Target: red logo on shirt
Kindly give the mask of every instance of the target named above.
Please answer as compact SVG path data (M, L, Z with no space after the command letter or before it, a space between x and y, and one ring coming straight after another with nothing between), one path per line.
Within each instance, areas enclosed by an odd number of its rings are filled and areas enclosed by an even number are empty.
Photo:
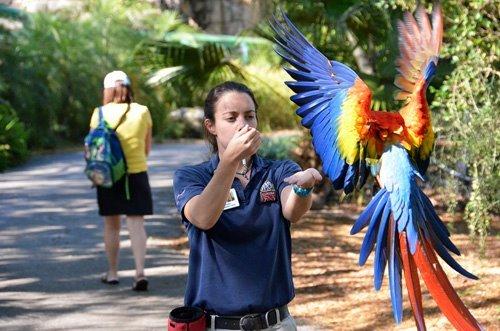
M276 201L276 191L274 185L268 180L263 183L260 189L260 201L263 203Z

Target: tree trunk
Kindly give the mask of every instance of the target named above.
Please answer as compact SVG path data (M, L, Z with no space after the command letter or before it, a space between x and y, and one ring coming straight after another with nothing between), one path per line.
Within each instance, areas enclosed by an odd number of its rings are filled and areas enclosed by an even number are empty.
M178 10L183 14L190 18L197 26L209 33L234 35L239 33L245 29L252 28L258 24L266 14L265 9L264 2L256 0L158 0L160 8Z
M374 74L374 71L373 66L370 61L368 57L361 47L357 46L357 42L356 38L351 31L347 31L347 38L349 42L350 45L354 48L353 53L356 63L360 71L365 74L372 75Z

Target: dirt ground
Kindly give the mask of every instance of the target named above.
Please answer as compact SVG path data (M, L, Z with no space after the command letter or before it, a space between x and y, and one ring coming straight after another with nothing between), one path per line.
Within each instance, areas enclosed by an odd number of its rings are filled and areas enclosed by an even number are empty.
M343 205L330 209L309 212L301 223L296 226L292 234L294 252L293 265L296 296L290 308L293 315L308 320L309 324L331 330L416 330L406 291L404 291L404 313L403 322L396 326L392 314L387 275L380 291L376 292L373 287L373 254L364 267L358 267L358 254L365 232L352 236L348 235L352 225L361 209L353 205ZM443 263L442 266L459 295L475 317L488 330L500 330L500 242L495 234L488 238L486 256L480 260L477 248L470 240L461 221L455 221L454 227L457 232L452 234L451 239L463 254L455 259L467 269L479 277L478 281L470 280L460 275ZM421 281L425 319L428 330L455 330L442 314Z
M373 287L373 254L364 267L358 266L358 254L365 231L353 236L349 235L350 228L362 209L351 203L308 213L301 222L293 226L293 255L292 259L296 296L290 305L290 310L294 317L323 330L416 330L406 291L403 291L404 303L403 323L396 325L393 318L388 287L388 280L386 275L380 292L376 292ZM469 239L464 222L460 220L451 220L451 216L439 212L445 222L453 222L452 240L463 254L455 258L463 267L480 277L478 281L470 280L460 275L443 263L441 263L452 284L467 307L486 330L500 330L500 242L498 238L498 229L493 229L494 234L487 239L487 250L485 258L479 258L477 246ZM428 330L455 330L440 311L421 280L425 321ZM166 244L188 254L187 240L184 236L170 241Z

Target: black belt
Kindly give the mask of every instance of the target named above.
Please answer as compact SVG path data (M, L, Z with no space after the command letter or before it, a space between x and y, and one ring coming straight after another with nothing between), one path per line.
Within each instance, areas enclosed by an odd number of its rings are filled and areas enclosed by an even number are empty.
M268 328L278 323L290 315L286 304L280 307L270 310L265 313L250 314L243 316L227 316L207 315L206 322L207 329L212 326L212 317L214 317L215 323L215 329L245 330L260 330Z

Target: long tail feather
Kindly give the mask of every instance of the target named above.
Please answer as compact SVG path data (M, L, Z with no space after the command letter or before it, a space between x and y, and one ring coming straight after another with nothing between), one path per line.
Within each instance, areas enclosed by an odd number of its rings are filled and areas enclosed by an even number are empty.
M430 243L423 238L418 244L417 249L414 255L414 260L429 291L438 305L443 314L444 314L456 329L465 331L472 330L483 330L480 325L463 303L456 292L453 288L441 267L433 250Z
M410 302L415 322L419 331L426 330L422 304L422 300L420 284L418 276L417 269L413 257L410 253L408 249L406 237L406 232L401 232L399 236L399 240L401 252L401 256L403 265L403 270L407 288Z
M374 276L375 290L380 288L386 262L388 266L389 287L394 317L398 324L402 318L401 268L403 270L414 317L418 330L426 330L424 319L418 269L439 307L452 324L460 330L480 330L479 324L465 307L452 287L437 260L436 253L454 269L467 277L477 279L477 277L467 271L451 258L448 250L458 254L458 250L449 238L449 233L437 215L432 205L415 181L416 171L405 149L397 145L392 145L384 151L381 161L380 178L384 187L372 200L356 222L351 233L355 233L369 224L360 254L360 264L364 263L375 245Z
M403 314L402 307L402 300L401 267L400 262L398 242L396 236L397 235L396 231L397 231L394 219L391 216L389 219L389 232L387 238L388 242L389 254L389 281L390 293L393 310L394 318L397 324L401 323Z
M372 251L374 246L377 233L379 231L379 227L382 222L381 221L382 218L388 218L390 211L390 205L388 209L386 207L388 203L388 198L389 194L385 194L383 198L379 202L376 208L371 217L371 220L363 242L361 247L359 261L359 266L364 265L368 257Z
M362 229L368 225L374 212L377 207L380 200L385 198L387 201L388 195L387 190L383 189L379 190L376 195L372 199L368 205L358 218L354 224L350 232L351 235L355 234L362 230Z
M384 212L382 216L378 234L377 235L377 239L375 255L374 260L374 287L376 291L380 290L387 261L387 240L386 240L388 228L387 224L389 220L390 216L390 210L391 208L390 201L388 198Z

